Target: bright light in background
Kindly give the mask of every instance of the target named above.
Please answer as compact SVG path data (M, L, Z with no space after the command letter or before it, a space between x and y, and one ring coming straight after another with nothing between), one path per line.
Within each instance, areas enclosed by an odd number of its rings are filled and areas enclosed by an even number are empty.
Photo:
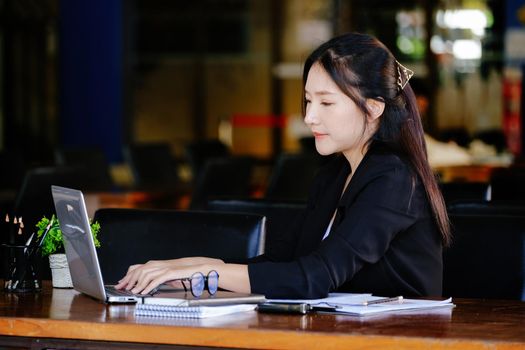
M470 29L475 34L483 37L485 28L489 27L489 19L486 12L479 9L459 9L455 10L438 10L436 17L437 25L443 28L460 29Z
M420 9L415 9L413 10L403 10L396 13L396 20L398 27L397 47L401 53L413 59L420 59L424 56L425 50L425 40L426 34L424 27L425 20L423 11Z
M472 59L472 60L477 59L481 59L482 54L482 50L481 43L476 40L456 40L453 44L452 50L453 54L456 59L461 59L465 60Z
M492 13L484 0L470 0L465 8L457 8L442 9L437 12L435 19L437 26L435 33L430 39L430 50L439 55L452 55L455 61L455 65L465 71L479 65L479 61L482 57L482 40L486 35L485 30L493 25L494 19ZM412 59L417 59L424 56L426 35L424 11L418 9L407 11L401 11L396 14L396 19L398 26L397 47L401 53Z
M415 51L414 43L406 36L399 36L397 40L397 45L400 51L404 53L405 54L410 55L414 53Z
M433 52L437 54L443 54L447 52L446 48L446 44L441 36L437 35L433 35L430 42L430 47Z
M493 25L493 19L491 11L482 3L478 3L476 8L471 7L462 9L458 8L453 9L439 10L436 15L436 25L442 29L436 35L431 38L430 46L432 51L438 54L452 54L456 60L456 64L460 66L463 64L458 61L471 61L463 63L469 65L476 65L476 61L482 59L482 48L481 41L485 35L485 29Z
M453 54L453 49L454 41L452 40L444 40L443 36L435 35L431 37L430 45L431 51L437 54Z

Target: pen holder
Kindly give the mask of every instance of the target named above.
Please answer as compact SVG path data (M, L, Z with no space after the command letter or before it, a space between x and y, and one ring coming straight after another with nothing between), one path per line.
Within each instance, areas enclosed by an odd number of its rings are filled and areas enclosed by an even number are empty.
M17 245L3 244L2 246L4 259L3 263L4 279L4 289L9 292L18 293L33 292L37 292L41 290L41 282L38 277L37 270L37 259L36 254L32 254L29 248L24 245Z

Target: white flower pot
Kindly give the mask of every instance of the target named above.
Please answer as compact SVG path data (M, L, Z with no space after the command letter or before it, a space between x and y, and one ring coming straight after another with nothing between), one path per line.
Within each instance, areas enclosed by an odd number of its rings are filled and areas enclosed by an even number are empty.
M52 254L48 256L51 270L52 278L52 286L56 288L71 288L73 287L70 273L69 268L65 254Z

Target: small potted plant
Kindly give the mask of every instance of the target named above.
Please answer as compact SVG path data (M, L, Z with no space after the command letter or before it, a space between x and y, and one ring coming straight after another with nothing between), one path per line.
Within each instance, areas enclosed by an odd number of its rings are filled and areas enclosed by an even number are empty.
M38 239L41 239L44 234L43 240L40 247L42 256L48 256L52 275L52 286L58 288L72 288L72 282L64 250L62 234L58 219L53 215L50 220L44 216L36 225L38 229L37 234ZM97 236L100 230L100 226L98 222L91 222L90 224L96 248L101 246Z

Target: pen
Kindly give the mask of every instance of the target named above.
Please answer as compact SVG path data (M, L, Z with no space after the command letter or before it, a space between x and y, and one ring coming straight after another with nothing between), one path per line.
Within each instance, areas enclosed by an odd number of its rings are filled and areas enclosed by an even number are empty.
M31 247L31 244L33 239L35 235L35 232L33 232L26 242L25 244L26 248L24 248L24 254L26 254L28 250L29 247Z
M45 230L41 236L39 241L38 241L37 245L31 252L32 255L35 249L39 249L42 245L53 224L54 220L54 215L49 222Z
M367 306L377 304L392 302L398 302L399 304L403 303L403 296L395 296L397 297L392 297L376 299L374 300L364 301L362 304L362 305Z
M31 272L34 276L34 272L32 264L33 263L33 259L36 253L41 247L45 238L49 232L54 221L52 217L44 232L41 236L40 239L31 250L29 250L30 246L24 247L24 255L26 255L26 259L22 263L22 267L23 268L19 269L18 277L13 284L13 289L16 289L17 285L24 280L28 268L32 270ZM16 272L16 266L14 270ZM15 274L13 271L13 275Z

